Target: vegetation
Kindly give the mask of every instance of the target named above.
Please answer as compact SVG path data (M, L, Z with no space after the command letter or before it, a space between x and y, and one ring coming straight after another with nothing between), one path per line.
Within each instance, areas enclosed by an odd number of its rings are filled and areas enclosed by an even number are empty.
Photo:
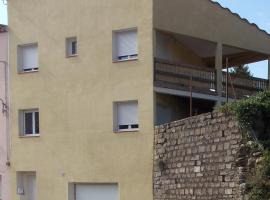
M258 94L247 99L242 100L227 104L221 107L221 111L226 112L233 113L236 117L243 132L243 135L247 145L250 144L249 148L257 150L262 152L262 156L259 165L257 165L254 173L251 178L248 179L247 182L246 192L249 200L270 200L270 91L265 91Z
M249 198L249 200L269 200L270 198L270 154L269 150L265 150L263 154L262 161L259 167L258 166L255 173L251 178L250 177L248 181L246 190Z
M247 65L242 65L235 67L231 68L229 72L233 75L239 77L248 78L253 76L249 69L249 66Z

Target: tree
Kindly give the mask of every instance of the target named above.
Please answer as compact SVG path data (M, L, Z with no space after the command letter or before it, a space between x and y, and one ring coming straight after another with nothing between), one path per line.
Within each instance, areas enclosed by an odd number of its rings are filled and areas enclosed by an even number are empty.
M239 65L241 66L237 66L230 69L230 71L231 75L239 77L243 77L246 78L253 77L253 74L250 72L249 67L248 65Z

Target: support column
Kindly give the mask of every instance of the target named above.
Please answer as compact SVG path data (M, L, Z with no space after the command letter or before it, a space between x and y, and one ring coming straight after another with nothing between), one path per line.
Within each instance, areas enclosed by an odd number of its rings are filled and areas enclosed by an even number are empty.
M216 52L215 61L216 77L216 85L217 95L221 98L219 98L220 100L216 103L221 104L222 92L222 69L223 55L222 51L223 47L221 46L223 46L221 42L219 42L217 43Z

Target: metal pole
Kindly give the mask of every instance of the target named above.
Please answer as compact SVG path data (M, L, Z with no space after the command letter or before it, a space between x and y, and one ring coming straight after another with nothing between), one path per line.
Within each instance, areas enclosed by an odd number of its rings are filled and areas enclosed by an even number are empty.
M270 89L270 56L268 59L268 89Z
M228 82L229 72L228 67L228 63L229 61L227 56L226 59L226 100L227 104L229 100L228 87Z
M191 118L193 114L192 113L193 107L192 103L193 105L192 96L193 96L192 89L192 80L193 82L192 77L192 73L190 76L190 85L189 83L190 87L190 116Z
M0 60L0 63L3 63L4 65L4 73L5 79L4 77L5 85L5 102L3 102L3 106L4 106L3 110L6 115L6 131L7 149L7 165L10 165L10 143L9 126L9 120L10 112L9 114L10 109L8 104L9 104L8 86L8 65L7 61Z

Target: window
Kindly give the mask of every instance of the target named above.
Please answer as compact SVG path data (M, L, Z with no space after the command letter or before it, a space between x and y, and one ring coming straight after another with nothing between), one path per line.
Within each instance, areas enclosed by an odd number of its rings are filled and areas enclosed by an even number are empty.
M105 184L96 184L86 183L82 184L72 183L74 184L69 184L69 200L119 200L119 191L118 184L113 183L109 184L103 183Z
M20 72L24 72L37 71L38 69L38 45L36 44L29 44L27 45L22 45L18 47L18 64L19 70Z
M137 29L131 29L127 30L119 31L114 31L113 34L113 60L116 61L120 61L137 59L138 55Z
M25 136L38 135L39 135L39 111L36 109L32 109L34 110L24 110L20 112L20 118L21 123L20 127L21 135Z
M77 38L75 37L70 37L72 38L67 38L66 41L66 56L69 57L76 56L77 54Z
M139 130L138 115L138 102L136 101L129 101L125 102L116 102L114 105L114 127L115 131L134 131Z
M36 172L17 172L17 194L24 197L22 199L32 200L36 200L36 187L37 189L36 180Z

